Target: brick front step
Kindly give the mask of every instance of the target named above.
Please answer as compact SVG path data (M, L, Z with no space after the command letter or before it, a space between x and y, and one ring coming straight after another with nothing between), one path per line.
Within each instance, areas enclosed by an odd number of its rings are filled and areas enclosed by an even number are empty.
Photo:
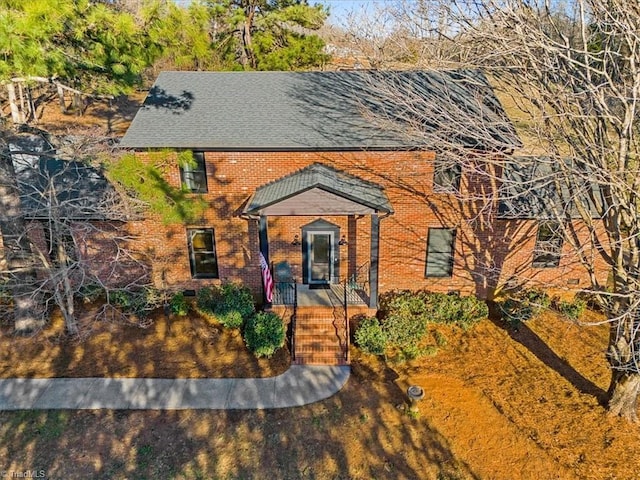
M315 354L303 354L296 357L294 364L301 365L348 365L349 363L342 354L337 355Z
M342 353L344 350L342 346L336 343L329 343L321 341L301 341L297 338L296 349L296 355L304 353Z
M331 323L336 319L331 315L325 314L321 316L317 315L297 315L296 318L297 323L303 324L312 323Z
M296 324L296 335L312 335L322 337L333 336L335 337L336 333L336 329L333 324L329 323L323 324L308 324L300 325Z
M345 359L347 346L340 343L339 335L341 327L340 319L334 318L334 308L314 306L316 307L302 307L297 310L295 329L295 363L301 365L347 365L349 361ZM344 338L344 333L340 336Z

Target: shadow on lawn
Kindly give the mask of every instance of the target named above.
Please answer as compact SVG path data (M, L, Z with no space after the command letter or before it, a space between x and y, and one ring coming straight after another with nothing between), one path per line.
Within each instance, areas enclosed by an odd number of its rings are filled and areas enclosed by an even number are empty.
M510 327L501 319L499 314L495 309L495 305L490 305L491 311L490 320L497 326L507 332L512 339L525 347L549 368L553 370L563 377L581 393L591 395L597 399L600 403L604 402L606 396L606 392L581 374L566 360L557 355L535 332L524 323L520 323L516 329Z
M7 459L3 469L10 471L43 470L48 478L85 478L108 479L132 478L221 479L345 479L350 478L409 479L426 478L477 479L468 466L456 460L446 439L424 419L412 418L396 407L405 401L404 394L395 382L396 376L381 360L367 358L353 364L353 374L344 389L330 399L303 407L277 410L183 411L45 411L0 412L0 458Z

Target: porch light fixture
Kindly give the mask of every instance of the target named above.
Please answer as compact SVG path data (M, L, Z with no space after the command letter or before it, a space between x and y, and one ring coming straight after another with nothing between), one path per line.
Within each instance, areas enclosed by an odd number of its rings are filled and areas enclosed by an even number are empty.
M345 235L343 235L337 244L341 246L348 245L348 241L346 239Z
M296 246L302 245L299 239L299 235L295 234L294 237L293 242L292 240L291 245Z

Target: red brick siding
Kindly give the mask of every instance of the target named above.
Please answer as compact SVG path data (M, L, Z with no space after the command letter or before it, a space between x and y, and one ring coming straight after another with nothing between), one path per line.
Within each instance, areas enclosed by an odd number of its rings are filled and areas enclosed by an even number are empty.
M324 163L383 186L394 209L394 214L381 220L380 255L380 291L402 288L426 288L438 291L458 290L466 294L474 293L483 297L492 296L495 286L523 278L546 285L553 283L562 288L567 287L567 279L578 278L581 286L587 283L586 272L573 261L568 244L559 269L532 269L531 262L537 228L534 222L512 222L495 219L495 204L488 208L481 202L461 202L455 196L433 192L433 152L356 152L352 153L326 152L207 152L208 193L202 196L210 205L203 218L195 227L214 227L220 280L193 280L190 275L185 226L166 226L154 218L131 224L131 231L139 236L147 252L153 258L154 280L159 285L164 272L165 286L173 288L194 288L221 281L243 281L258 293L260 289L260 273L258 261L258 230L256 221L239 217L244 205L256 188L316 162ZM269 217L270 261L288 260L298 278L302 277L301 248L290 245L296 234L301 237L301 227L319 217ZM453 278L424 278L428 227L457 228ZM351 221L355 232L350 232L348 216L328 216L322 218L339 226L350 244L340 248L342 274L355 271L356 267L369 261L371 219L368 215ZM179 171L175 160L168 159L165 178L174 186L180 186ZM478 191L488 187L477 178L467 175L462 191ZM145 153L143 157L154 161Z

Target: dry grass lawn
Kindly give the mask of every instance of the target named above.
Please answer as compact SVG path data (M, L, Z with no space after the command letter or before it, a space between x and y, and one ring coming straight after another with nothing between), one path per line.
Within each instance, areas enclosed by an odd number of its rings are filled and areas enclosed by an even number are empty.
M449 342L436 355L406 364L394 364L353 351L352 376L343 390L328 400L296 409L261 411L48 411L0 412L0 456L5 471L43 470L48 478L161 479L434 479L541 480L546 479L637 480L640 469L640 428L608 416L598 402L610 376L603 356L607 340L607 327L579 327L548 313L513 333L486 319L469 332L439 327ZM257 364L241 345L223 333L205 339L198 319L165 320L161 314L151 328L143 329L120 325L95 326L95 334L78 344L61 339L56 343L47 338L47 332L34 339L16 339L3 332L0 342L4 377L17 365L34 375L50 372L56 375L73 376L94 372L124 376L138 371L159 377L173 371L194 376L275 374L283 367L279 359L273 365ZM406 387L414 383L427 390L416 417L404 410ZM64 367L43 367L47 356L65 358ZM182 353L176 350L178 343L189 346ZM119 358L118 348L130 352ZM161 348L163 340L175 347ZM120 368L106 367L111 360Z

